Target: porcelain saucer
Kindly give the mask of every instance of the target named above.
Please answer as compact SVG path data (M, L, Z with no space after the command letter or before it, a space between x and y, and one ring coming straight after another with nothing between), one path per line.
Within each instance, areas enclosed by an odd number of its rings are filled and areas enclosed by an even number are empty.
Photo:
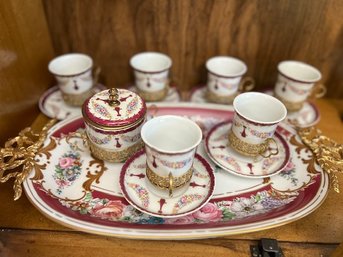
M307 101L306 101L303 106L299 111L293 112L288 112L287 117L284 122L288 123L290 125L295 125L301 127L310 127L318 123L320 119L320 116L319 111L315 104L311 102ZM263 92L270 95L273 95L273 90L267 90Z
M223 169L233 174L249 178L263 178L275 175L282 171L286 166L290 158L290 150L288 145L284 138L276 131L273 138L276 140L279 150L278 154L268 158L258 157L252 157L244 156L238 153L233 149L232 149L228 143L228 134L232 125L231 121L226 121L215 126L207 135L205 144L205 148L211 160Z
M206 94L207 88L206 86L201 86L193 89L190 95L190 102L199 103L206 103L208 102L206 98Z
M81 115L81 107L77 107L71 106L65 103L62 97L62 94L58 87L59 86L55 86L50 88L40 97L39 102L39 107L42 113L51 118L56 118L59 120L63 120L69 117ZM99 92L102 90L106 89L105 85L99 84L94 88L95 93Z
M128 202L137 209L153 216L165 218L172 218L184 216L192 213L198 210L206 204L210 199L214 192L215 180L213 170L208 162L198 154L196 154L193 167L194 169L192 178L189 185L181 195L171 198L157 195L150 188L149 182L146 177L146 157L145 150L141 150L129 159L126 162L122 168L119 181L121 190L123 195Z
M164 99L159 102L179 102L181 101L181 97L179 92L176 87L177 86L171 85L169 88L167 95ZM128 89L132 91L137 93L137 88L135 86L131 85L130 85Z
M300 127L309 127L313 126L319 122L320 118L319 111L318 109L313 103L309 102L305 102L301 110L300 110L296 112L289 112L285 121L291 125L296 125Z
M196 87L192 90L190 94L189 101L195 103L208 103L215 104L228 105L232 106L232 102L231 104L227 103L228 104L223 103L219 103L208 101L206 94L207 94L207 86L202 85L198 87ZM233 96L229 97L233 99L235 97Z

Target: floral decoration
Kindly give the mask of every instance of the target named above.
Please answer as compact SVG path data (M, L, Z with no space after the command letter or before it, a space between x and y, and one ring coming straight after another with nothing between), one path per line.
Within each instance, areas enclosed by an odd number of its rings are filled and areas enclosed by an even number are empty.
M137 108L138 104L139 100L138 102L138 97L137 95L128 103L126 111L127 112L127 116L130 116Z
M273 156L275 157L270 157L263 160L262 167L262 173L268 173L268 171L272 165L276 162L280 160L281 157L277 156Z
M172 213L178 213L178 211L187 205L197 200L199 200L203 198L205 196L198 194L195 193L195 194L184 195L182 196L181 197L175 205L174 205Z
M298 95L303 95L309 92L309 90L299 89L299 88L292 85L285 80L283 79L279 79L278 84L280 83L284 84L280 86L283 86L281 87L286 89L287 88Z
M90 133L88 133L89 138L95 143L99 145L108 144L110 141L111 140L111 136L109 135L105 136L104 138L100 138L96 137Z
M82 200L76 201L58 200L66 207L81 214L88 215L102 219L113 221L141 224L172 224L176 225L195 224L203 224L217 222L226 222L232 220L248 218L252 216L269 212L273 209L281 207L293 201L297 196L281 196L272 190L264 190L246 197L238 197L231 200L221 200L217 202L209 202L196 212L177 218L162 218L150 216L139 211L124 201L97 198L93 198L91 192L88 192Z
M77 178L78 178L81 173L81 170L82 162L80 159L80 154L81 153L77 152L70 151L64 154L63 154L59 161L57 165L55 165L55 172L53 175L53 177L55 181L58 186L57 193L61 194L63 189L72 185Z
M95 112L99 115L101 116L99 117L104 117L108 119L111 119L111 115L105 107L98 103L94 101L92 102L92 106Z
M298 178L295 177L295 174L296 172L294 163L293 163L291 159L283 171L281 171L279 175L283 178L284 178L291 181L292 185L297 186L298 184Z
M198 170L193 167L193 176L200 178L204 178L202 179L207 178L210 176L208 174L202 173L198 171Z
M126 134L122 134L121 137L122 140L126 142L133 143L139 140L141 137L140 133L138 133L132 136Z
M223 160L233 167L235 171L240 172L241 172L241 168L240 166L234 158L229 156L220 154L221 155L215 155L215 159L216 158Z
M128 186L132 188L134 190L141 201L143 206L146 208L149 206L149 194L147 190L143 187L137 184L133 183L128 183Z
M158 159L160 163L161 163L166 167L174 169L179 169L184 167L192 161L192 158L188 158L188 159L182 161L172 162L166 160L160 159Z
M238 84L239 83L234 83L234 84L231 82L226 82L225 80L225 82L218 80L217 81L217 85L218 85L228 90L231 90L237 88Z
M216 205L212 203L207 203L205 206L198 211L191 215L196 219L205 222L215 222L220 221L223 217L223 211L218 208L217 205Z
M257 130L251 129L248 125L244 125L244 124L239 122L236 120L233 121L233 122L236 127L241 127L245 126L245 127L250 133L252 135L259 138L264 139L272 137L274 134L274 129L273 131L265 132L261 132Z

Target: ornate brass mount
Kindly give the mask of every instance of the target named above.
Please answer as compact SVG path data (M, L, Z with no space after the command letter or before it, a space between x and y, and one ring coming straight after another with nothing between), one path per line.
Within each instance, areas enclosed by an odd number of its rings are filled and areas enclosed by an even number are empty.
M37 153L40 149L44 142L47 136L48 130L55 124L57 120L53 119L48 122L43 128L39 134L34 133L30 127L28 127L20 131L19 135L14 138L7 140L3 148L0 149L0 182L4 183L11 178L15 177L13 188L15 193L14 194L14 200L18 200L22 194L22 187L21 185L33 168L35 164L35 157Z
M298 133L302 140L304 144L310 148L315 155L316 160L323 170L329 174L331 183L335 192L340 193L339 183L336 173L343 173L343 145L337 143L331 139L323 135L321 131L313 126L309 128L298 128Z

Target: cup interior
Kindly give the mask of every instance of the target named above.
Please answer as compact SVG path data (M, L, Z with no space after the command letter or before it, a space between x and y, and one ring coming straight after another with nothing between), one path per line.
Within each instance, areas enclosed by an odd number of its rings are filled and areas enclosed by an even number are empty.
M143 126L141 132L141 137L145 144L161 152L166 153L181 153L189 151L197 146L201 142L202 138L202 132L200 128L197 124L190 120L179 116L169 115L165 115L154 118L146 122Z
M231 57L219 56L218 57L214 57L210 59L206 62L206 67L208 71L216 75L226 77L232 77L241 76L246 73L247 69L247 67L244 62L236 58Z
M287 114L287 110L284 104L274 97L266 94L254 92L249 92L238 95L234 100L233 105L235 110L239 115L248 120L256 123L269 124L273 124L277 123L281 121L285 118Z
M289 78L303 82L315 82L321 79L321 75L320 71L312 66L308 65L308 64L296 61L284 61L280 63L279 62L278 68L279 72Z
M82 54L67 54L58 57L54 59L49 63L48 68L50 72L56 75L66 76L70 76L79 74L84 72L88 70L93 66L93 62L91 58L89 56Z
M136 70L146 72L158 72L166 70L170 68L172 64L171 58L164 54L155 52L143 52L145 53L140 53L132 57L130 61L131 66Z

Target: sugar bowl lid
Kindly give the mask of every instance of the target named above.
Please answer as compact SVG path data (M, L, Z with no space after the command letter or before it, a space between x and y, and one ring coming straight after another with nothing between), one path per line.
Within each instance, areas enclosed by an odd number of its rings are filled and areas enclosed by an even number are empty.
M133 125L143 119L144 119L146 111L146 105L144 101L140 96L133 92L125 89L120 89L112 88L107 90L101 91L85 101L82 108L82 113L84 118L87 123L90 123L96 126L108 128L115 127L124 127Z

